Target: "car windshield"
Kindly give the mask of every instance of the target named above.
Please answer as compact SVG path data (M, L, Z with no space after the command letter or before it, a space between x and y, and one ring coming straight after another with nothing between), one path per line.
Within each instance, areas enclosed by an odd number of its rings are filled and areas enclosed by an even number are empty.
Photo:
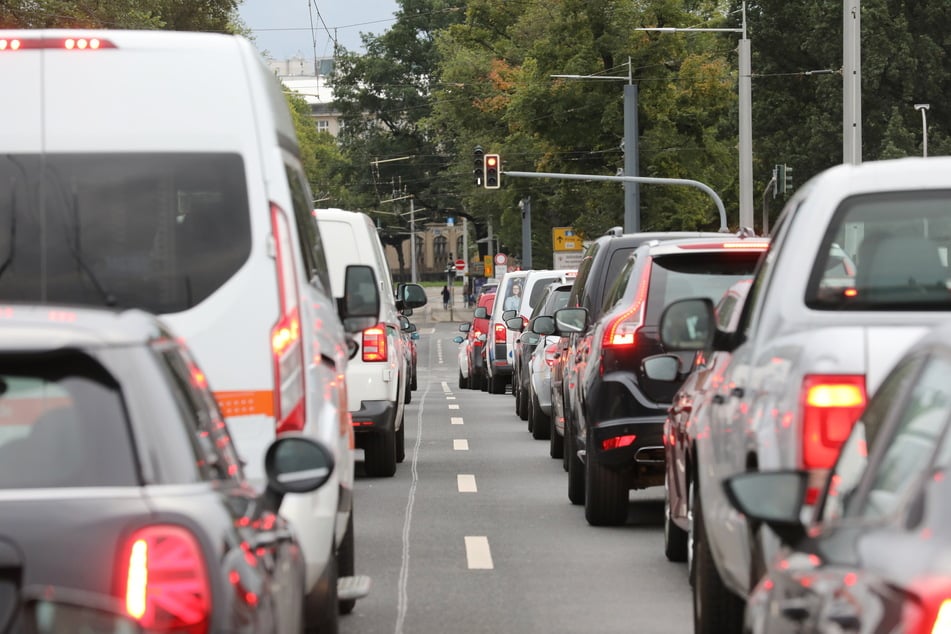
M0 158L0 180L11 185L0 197L0 297L4 300L137 307L159 314L183 311L199 303L229 279L250 256L251 235L243 161L239 155L193 153L185 154L102 154L6 155Z
M824 240L823 255L815 263L806 292L806 304L816 310L859 310L882 311L907 310L951 310L951 293L949 289L948 256L951 245L951 191L927 192L910 192L893 192L852 197L844 202L836 213Z
M100 365L88 356L73 351L54 355L0 356L0 489L17 489L55 487L128 486L136 484L137 478L122 399L115 381Z

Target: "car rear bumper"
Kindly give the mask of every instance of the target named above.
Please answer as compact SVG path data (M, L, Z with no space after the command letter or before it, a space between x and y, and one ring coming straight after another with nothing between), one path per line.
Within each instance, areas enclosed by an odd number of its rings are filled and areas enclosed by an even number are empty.
M397 409L397 403L383 400L372 400L368 401L361 401L360 409L351 413L354 435L359 436L370 433L387 432L394 429L395 420Z
M599 464L612 469L623 470L632 470L636 473L637 487L657 486L663 483L665 463L663 441L663 428L665 416L659 415L648 417L605 421L589 428L588 448L586 447L586 459L593 459ZM610 448L613 441L623 438L626 443L631 435L635 437L627 445Z

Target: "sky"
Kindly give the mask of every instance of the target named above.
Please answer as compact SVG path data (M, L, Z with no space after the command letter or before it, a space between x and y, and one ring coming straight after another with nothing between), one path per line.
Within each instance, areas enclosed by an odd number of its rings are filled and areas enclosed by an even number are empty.
M244 23L251 31L258 49L268 52L273 59L288 59L299 54L307 58L314 57L314 37L316 33L316 57L330 57L333 53L332 39L334 32L341 44L351 51L364 52L360 37L360 32L378 35L390 28L394 22L394 13L398 8L398 0L243 0L239 6L239 13ZM314 32L310 29L313 20Z

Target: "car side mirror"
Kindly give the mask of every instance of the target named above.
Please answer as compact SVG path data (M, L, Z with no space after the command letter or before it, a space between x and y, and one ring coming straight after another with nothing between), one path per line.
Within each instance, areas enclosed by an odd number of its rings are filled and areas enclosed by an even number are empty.
M411 334L411 339L415 341L420 339L420 335L419 332L413 331Z
M376 324L379 320L381 301L379 288L373 268L367 265L348 265L345 273L344 296L338 299L338 313L346 331L350 333L359 332Z
M474 318L483 319L488 319L488 312L487 307L481 306L476 308L473 314Z
M669 354L652 356L644 359L642 363L642 370L647 377L653 380L667 382L673 382L681 379L680 368L680 359L675 355Z
M588 318L589 312L584 308L566 308L555 311L554 320L557 334L562 336L573 333L580 333L585 331L589 325Z
M506 327L510 330L520 332L524 329L524 324L523 320L519 317L515 316L505 320Z
M785 544L794 545L806 535L806 529L799 518L808 483L808 472L786 470L780 471L744 472L730 477L723 481L723 488L731 505L750 519L764 523L772 529Z
M289 493L294 494L305 493L317 490L329 480L335 467L333 454L322 444L302 434L292 432L282 434L267 449L264 460L264 468L267 479L267 487L263 494L262 509L277 513L284 495Z
M660 327L661 341L667 350L678 351L688 350L692 351L711 350L716 332L716 324L713 304L708 298L691 298L673 302L665 308L661 316Z
M465 342L465 338L461 336L456 336L452 339L454 343L461 344L464 340Z
M500 319L504 322L512 318L517 316L517 311L513 309L503 311Z
M397 296L396 305L398 310L414 309L426 305L428 299L424 288L418 284L399 284L397 291Z
M464 323L459 325L458 330L462 332L469 332L471 328L471 324L469 323Z
M534 332L542 336L552 335L556 332L554 316L545 315L534 317L529 323L529 328Z

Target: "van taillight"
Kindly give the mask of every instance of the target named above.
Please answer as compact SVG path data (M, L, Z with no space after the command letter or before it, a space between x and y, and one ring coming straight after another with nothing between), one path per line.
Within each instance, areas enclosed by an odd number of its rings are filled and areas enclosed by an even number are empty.
M605 327L601 346L605 348L634 345L636 338L636 333L643 324L645 307L650 277L651 265L649 261L644 267L641 277L638 281L638 285L633 302L629 308L612 319Z
M96 37L68 37L64 38L0 38L0 52L11 51L45 49L86 50L113 49L118 48L113 42Z
M909 583L910 596L905 599L902 606L902 631L908 634L951 634L951 579L930 577Z
M195 536L184 527L169 525L156 525L140 529L132 535L126 550L120 557L121 575L119 579L124 583L123 592L126 612L147 632L186 632L190 634L203 634L209 631L212 602L211 589L205 562Z
M386 326L382 324L363 330L362 338L362 358L364 362L385 362L388 358L388 353L386 333Z
M505 325L496 323L494 326L494 339L495 343L506 343L507 339L507 329Z
M822 470L830 468L834 463L840 447L848 436L853 425L864 409L867 399L864 375L806 375L803 379L801 394L802 428L802 465L809 470ZM817 497L818 489L811 486L807 492L807 503L813 503Z
M296 273L289 227L286 216L278 206L272 203L271 208L272 231L276 248L276 263L278 283L280 318L271 331L271 345L274 373L274 405L277 433L303 430L306 418L305 403L305 380L304 347L302 341Z

